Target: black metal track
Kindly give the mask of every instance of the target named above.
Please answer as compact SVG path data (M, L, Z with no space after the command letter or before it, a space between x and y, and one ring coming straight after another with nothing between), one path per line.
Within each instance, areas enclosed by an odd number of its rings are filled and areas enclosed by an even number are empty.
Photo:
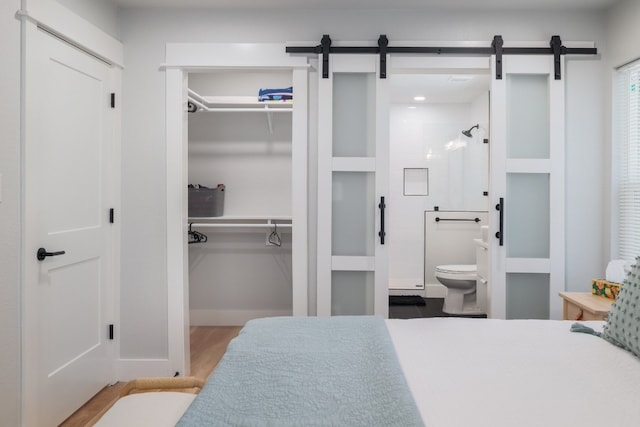
M467 47L397 46L388 46L389 41L386 35L380 35L377 46L357 46L351 47L339 46L331 46L331 40L329 35L323 35L320 45L307 47L293 46L286 47L286 53L311 54L323 54L323 78L328 78L328 63L330 54L379 54L381 63L380 72L380 78L386 78L387 73L386 66L386 53L404 53L425 54L480 55L478 56L496 55L496 79L502 79L502 55L554 55L555 69L555 79L561 79L560 70L560 56L573 54L582 55L594 55L598 53L596 48L568 48L563 46L559 36L552 36L549 47L503 47L503 38L499 35L495 35L490 47Z

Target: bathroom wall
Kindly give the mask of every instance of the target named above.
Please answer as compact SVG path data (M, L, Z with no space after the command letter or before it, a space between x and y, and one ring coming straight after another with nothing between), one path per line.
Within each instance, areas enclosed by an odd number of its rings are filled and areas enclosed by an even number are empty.
M488 146L482 142L487 133L488 113L488 91L469 103L434 103L418 105L395 105L391 106L390 135L391 147L390 151L389 238L390 261L389 266L389 289L424 289L425 266L424 261L424 211L433 211L436 206L442 211L487 211L487 197L482 194L487 190L488 164ZM426 185L421 186L414 182L408 182L405 173L407 169L409 174L427 179ZM465 137L460 132L480 123L480 129L472 130L472 138Z

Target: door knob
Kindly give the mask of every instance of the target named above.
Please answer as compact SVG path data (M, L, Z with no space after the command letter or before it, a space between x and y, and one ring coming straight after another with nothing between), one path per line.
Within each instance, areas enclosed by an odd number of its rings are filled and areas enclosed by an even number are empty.
M40 261L44 260L47 256L56 256L65 254L65 251L51 252L47 252L45 248L39 248L37 252L37 259Z

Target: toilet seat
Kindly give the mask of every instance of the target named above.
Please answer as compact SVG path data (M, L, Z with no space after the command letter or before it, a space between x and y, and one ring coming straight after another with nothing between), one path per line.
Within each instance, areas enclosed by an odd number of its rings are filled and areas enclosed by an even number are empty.
M435 268L436 273L455 274L467 275L472 273L473 274L477 274L477 266L474 264L470 265L440 265Z

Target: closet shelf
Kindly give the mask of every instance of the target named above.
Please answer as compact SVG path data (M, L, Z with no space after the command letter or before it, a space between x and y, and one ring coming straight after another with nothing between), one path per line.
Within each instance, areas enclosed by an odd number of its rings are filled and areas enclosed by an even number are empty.
M197 111L216 112L255 112L278 113L289 113L293 111L293 101L273 101L261 102L257 100L257 96L203 96L188 88L188 100L197 107Z
M273 101L259 102L255 96L203 96L192 90L188 89L189 112L196 112L200 111L209 112L252 112L267 113L267 121L269 133L273 134L272 113L291 113L293 110L293 100L281 101Z
M204 228L249 228L272 229L275 227L282 228L292 228L292 220L290 216L230 216L222 216L220 217L189 217L189 223L191 227Z

